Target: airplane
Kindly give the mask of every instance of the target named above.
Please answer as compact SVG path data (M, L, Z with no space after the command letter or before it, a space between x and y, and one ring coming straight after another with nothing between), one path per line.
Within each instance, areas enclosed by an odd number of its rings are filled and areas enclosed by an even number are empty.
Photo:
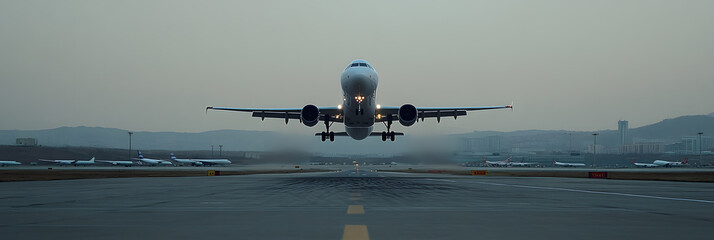
M505 160L501 161L487 161L485 157L483 159L483 163L485 163L489 165L494 166L502 167L509 166L511 165L510 161L511 157L510 157Z
M97 160L95 161L109 163L112 165L118 166L122 166L129 167L134 165L134 162L132 161L109 161L101 160Z
M320 136L323 143L327 139L334 141L334 136L348 136L355 140L362 140L370 136L381 136L382 141L395 141L395 136L405 134L391 131L391 125L397 120L402 126L410 127L421 119L422 123L425 118L435 118L439 123L442 117L456 117L467 115L467 111L498 109L513 109L512 105L475 107L417 107L411 104L405 104L401 106L382 106L376 103L376 91L378 83L378 75L375 69L366 61L358 59L351 62L343 71L340 78L343 95L343 103L335 107L319 107L309 104L301 108L233 108L208 106L205 110L217 110L247 112L251 112L253 117L257 117L262 119L269 118L284 119L286 124L292 119L296 119L308 127L312 127L323 121L326 131L314 135ZM343 123L345 127L345 132L330 132L330 126L334 123ZM374 123L383 123L387 131L373 132Z
M22 163L15 161L0 161L0 166L17 165L21 165Z
M526 167L532 166L536 164L537 163L525 162L524 161L523 157L521 161L522 162L510 162L511 166Z
M669 167L682 166L687 165L688 161L688 158L686 158L681 162L674 162L662 160L655 160L652 164L644 163L637 163L633 161L632 163L636 166L641 167Z
M170 154L171 159L181 164L189 164L194 166L215 165L225 165L233 163L227 159L177 159L173 153Z
M73 165L77 166L78 165L91 165L95 164L95 158L93 157L89 160L78 160L73 163Z
M54 163L58 165L73 165L77 166L78 165L93 165L95 162L95 158L93 157L89 160L51 160L39 159L37 160L43 161L50 162Z
M134 159L142 162L142 163L154 166L159 165L173 165L173 163L169 161L165 160L153 159L148 158L144 158L141 152L140 151L136 151L138 152L138 158L136 158Z
M632 163L636 166L639 167L644 167L649 168L654 167L658 167L658 165L646 163L638 163L633 161Z
M567 167L585 167L585 164L583 163L574 163L562 162L558 162L555 160L553 160L553 162L556 166Z

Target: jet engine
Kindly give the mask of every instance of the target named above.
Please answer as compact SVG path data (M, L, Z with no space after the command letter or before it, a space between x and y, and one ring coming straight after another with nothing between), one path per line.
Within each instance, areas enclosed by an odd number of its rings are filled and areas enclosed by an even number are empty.
M404 104L399 108L398 115L400 124L404 126L410 126L414 124L417 120L418 114L416 107L410 104Z
M303 124L309 127L315 126L319 121L319 108L313 105L307 105L302 108L300 115L301 120Z

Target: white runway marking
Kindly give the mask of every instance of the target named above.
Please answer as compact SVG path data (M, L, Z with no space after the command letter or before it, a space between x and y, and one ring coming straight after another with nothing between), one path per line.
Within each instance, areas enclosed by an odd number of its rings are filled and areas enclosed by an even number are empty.
M714 201L706 200L695 199L679 198L666 197L645 195L613 192L594 191L586 190L574 189L551 187L543 187L537 186L519 185L507 184L487 182L475 182L475 183L491 185L500 186L507 186L524 188L537 189L549 190L564 191L575 192L596 194L611 195L623 196L645 198L667 200L681 201L694 202L714 204Z

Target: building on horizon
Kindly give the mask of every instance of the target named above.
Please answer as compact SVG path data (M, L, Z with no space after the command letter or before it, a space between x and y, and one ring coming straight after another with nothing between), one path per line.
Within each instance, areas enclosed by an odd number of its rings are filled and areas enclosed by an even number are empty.
M501 136L486 136L488 137L470 138L466 138L467 151L476 152L486 152L497 153L501 151Z
M660 153L664 152L664 143L660 142L636 142L638 143L624 145L622 146L620 151L621 153L640 154L647 154Z
M686 154L698 154L700 151L700 145L701 147L701 151L711 151L714 146L714 138L707 136L701 136L701 143L699 142L700 136L686 136L681 138L682 145L680 146L684 148L680 150Z
M599 144L597 145L589 144L587 147L586 153L597 154L606 154L609 153L604 150L606 150L605 146Z
M618 122L618 140L619 146L623 146L626 145L631 144L630 140L629 131L629 122L625 120L621 120L619 121Z
M37 139L35 138L16 138L16 145L23 146L37 146Z

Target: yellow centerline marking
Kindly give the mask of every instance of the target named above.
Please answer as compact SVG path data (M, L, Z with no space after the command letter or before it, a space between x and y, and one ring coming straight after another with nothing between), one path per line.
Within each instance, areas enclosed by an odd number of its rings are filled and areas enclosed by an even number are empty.
M362 198L358 197L352 197L350 198L349 199L349 200L354 201L362 200Z
M361 205L349 205L347 210L347 214L349 215L358 214L364 214L364 207Z
M368 240L369 236L366 225L345 225L344 231L342 239L345 240Z
M351 196L354 197L361 197L361 194L359 193L351 193Z

